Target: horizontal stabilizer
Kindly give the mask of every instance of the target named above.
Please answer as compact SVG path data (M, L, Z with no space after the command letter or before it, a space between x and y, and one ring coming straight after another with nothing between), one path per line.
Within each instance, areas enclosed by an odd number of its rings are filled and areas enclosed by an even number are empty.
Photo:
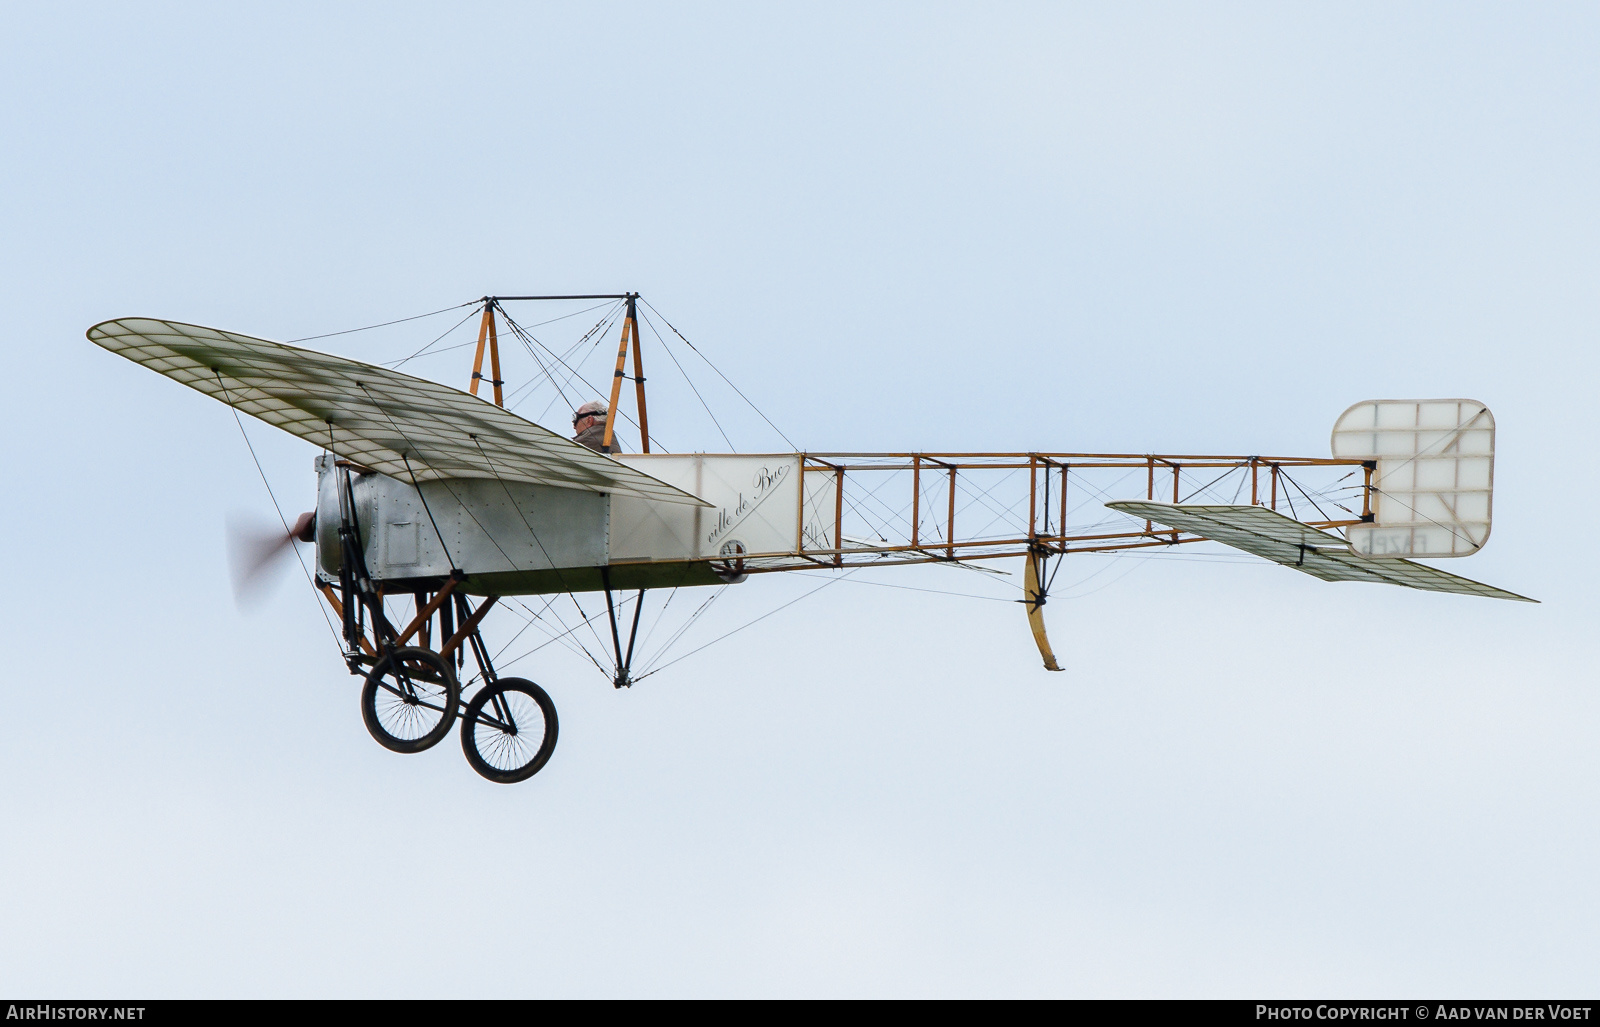
M1328 581L1373 581L1421 589L1531 602L1535 600L1405 559L1377 561L1354 555L1343 538L1307 525L1265 507L1244 505L1179 505L1137 500L1106 503L1109 509L1208 538Z
M474 396L434 382L344 358L205 327L152 319L129 318L104 322L87 330L88 339L107 349L358 464L403 481L492 478L601 493L621 493L644 499L704 506L701 499Z

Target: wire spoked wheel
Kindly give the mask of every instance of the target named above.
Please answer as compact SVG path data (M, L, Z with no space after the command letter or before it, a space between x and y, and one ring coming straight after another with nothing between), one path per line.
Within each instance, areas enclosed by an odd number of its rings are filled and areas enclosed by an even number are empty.
M432 747L449 732L459 706L460 688L448 661L428 649L407 647L397 649L380 659L368 675L361 698L364 723L372 737L386 748L399 753L417 753Z
M478 774L495 783L513 783L523 781L537 773L549 759L557 742L558 724L554 703L539 685L524 679L506 677L488 685L468 702L462 719L461 738L464 752L469 763Z

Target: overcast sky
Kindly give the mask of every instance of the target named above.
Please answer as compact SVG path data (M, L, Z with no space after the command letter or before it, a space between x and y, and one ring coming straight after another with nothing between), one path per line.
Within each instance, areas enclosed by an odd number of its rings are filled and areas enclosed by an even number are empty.
M0 44L0 275L10 367L1 380L9 648L0 800L0 993L72 996L1487 996L1592 994L1600 959L1595 553L1583 534L1600 497L1588 464L1600 310L1600 12L1591 5L274 5L12 5ZM864 577L989 600L839 583L623 693L569 653L518 665L555 696L563 730L553 761L527 784L495 787L470 772L453 737L425 755L397 756L372 743L318 605L292 575L252 610L237 608L228 582L224 520L273 517L268 494L228 409L87 343L84 329L111 316L154 315L284 340L366 326L500 293L639 290L801 446L814 450L1116 450L1326 455L1331 423L1353 401L1381 397L1473 397L1499 421L1494 535L1484 553L1447 568L1543 600L1538 606L1315 580L1265 563L1084 557L1046 616L1067 674L1045 674L1006 584L940 567ZM290 514L311 507L313 447L247 421L268 480ZM793 578L732 588L699 628L709 639L818 585ZM363 360L395 360L429 342L453 317L308 343ZM663 392L651 426L687 451L725 445L646 351ZM761 421L725 393L718 414L741 449L775 445ZM463 385L471 351L456 350L416 369Z

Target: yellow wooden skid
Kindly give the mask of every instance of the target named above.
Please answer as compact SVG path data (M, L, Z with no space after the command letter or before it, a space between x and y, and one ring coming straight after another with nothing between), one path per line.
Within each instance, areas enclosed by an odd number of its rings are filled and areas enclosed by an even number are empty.
M1037 567L1040 560L1032 554L1025 556L1024 604L1027 609L1030 627L1042 658L1045 669L1051 671L1060 671L1064 670L1057 662L1050 645L1042 615L1043 599L1041 595Z

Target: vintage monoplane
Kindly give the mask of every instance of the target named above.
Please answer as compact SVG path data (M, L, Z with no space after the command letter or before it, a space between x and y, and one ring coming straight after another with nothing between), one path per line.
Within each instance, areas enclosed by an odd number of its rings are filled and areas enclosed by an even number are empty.
M400 754L426 751L460 721L463 749L473 769L495 783L523 781L545 766L557 741L557 715L549 695L531 680L498 675L479 625L506 597L603 592L610 631L613 685L629 686L646 591L735 584L758 574L1022 558L1022 602L1046 670L1060 670L1041 617L1053 578L1049 561L1071 554L1169 548L1210 539L1328 581L1365 581L1504 599L1526 599L1410 559L1468 556L1485 545L1491 522L1495 422L1483 403L1461 399L1361 401L1337 418L1329 458L1046 452L982 453L664 453L652 450L642 367L639 296L484 297L468 392L390 369L249 336L166 320L126 317L94 325L86 335L97 344L320 447L316 509L287 533L316 547L314 583L340 622L345 662L365 682L360 700L365 724L378 743ZM604 422L604 443L618 442L623 380L634 382L639 453L600 453L505 409L499 342L504 301L590 298L613 303L621 328ZM477 689L464 704L459 672L471 652ZM1087 505L1100 520L1069 523ZM396 598L415 604L410 613L393 613ZM484 380L492 386L493 403L477 395Z

